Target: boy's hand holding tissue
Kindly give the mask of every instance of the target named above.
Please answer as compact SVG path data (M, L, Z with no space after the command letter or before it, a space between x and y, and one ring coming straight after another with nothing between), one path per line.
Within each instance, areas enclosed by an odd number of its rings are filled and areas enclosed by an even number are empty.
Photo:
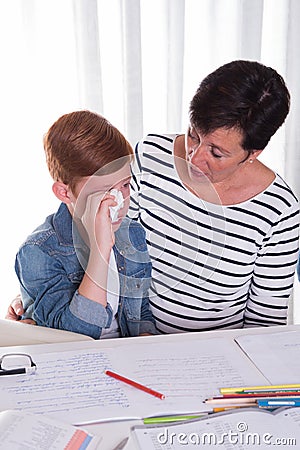
M81 221L88 235L89 241L90 253L87 267L86 268L86 275L99 287L103 288L103 293L106 292L107 276L107 272L112 248L115 242L115 238L113 228L113 221L118 223L118 210L122 208L124 199L121 192L114 189L109 192L104 193L99 191L89 195L86 200L84 213L81 217ZM106 301L106 293L101 302L105 305Z
M118 212L124 205L124 198L121 191L120 191L116 189L112 189L110 192L110 195L113 195L117 204L118 205L109 207L110 211L110 215L112 223L118 221Z
M112 228L112 224L118 221L118 213L124 204L124 199L121 191L113 189L110 192L103 194L103 192L96 192L88 196L86 203L85 210L81 218L81 221L87 232L89 238L91 250L96 243L97 250L105 254L102 256L108 256L106 252L110 251L114 244L114 234Z

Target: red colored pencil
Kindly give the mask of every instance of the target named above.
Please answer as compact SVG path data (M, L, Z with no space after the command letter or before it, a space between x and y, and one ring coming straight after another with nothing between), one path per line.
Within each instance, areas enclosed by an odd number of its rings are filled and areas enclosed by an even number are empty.
M105 370L105 374L118 380L128 384L128 385L132 386L158 398L163 399L165 398L165 395L151 389L145 386L118 374L113 372L109 370Z

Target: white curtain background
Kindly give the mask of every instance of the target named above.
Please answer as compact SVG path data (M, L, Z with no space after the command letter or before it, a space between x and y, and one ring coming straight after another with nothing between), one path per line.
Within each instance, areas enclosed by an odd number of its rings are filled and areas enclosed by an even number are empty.
M183 132L187 127L189 102L202 78L219 66L234 59L253 59L271 66L284 76L291 93L292 105L288 120L260 158L273 169L283 175L300 197L300 158L298 154L300 113L300 66L299 53L300 31L300 1L294 0L0 0L0 51L1 63L0 76L1 128L0 138L2 167L1 176L1 225L2 237L0 317L3 317L10 301L18 292L18 285L14 270L15 253L27 234L43 221L45 216L55 211L59 204L51 190L51 180L46 167L41 138L52 123L62 114L79 109L90 109L104 115L125 134L133 145L147 132ZM299 297L296 283L293 315L296 323L300 321Z

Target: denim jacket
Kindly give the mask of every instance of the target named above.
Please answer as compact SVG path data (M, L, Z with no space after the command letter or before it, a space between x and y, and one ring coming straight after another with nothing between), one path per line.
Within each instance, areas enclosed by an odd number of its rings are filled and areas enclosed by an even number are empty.
M24 317L32 317L39 325L82 333L99 340L103 328L109 328L113 317L112 309L108 303L106 307L79 294L78 289L84 274L83 261L87 262L89 252L88 248L80 238L73 224L72 218L65 204L61 204L57 212L46 218L45 222L34 231L21 246L16 256L15 269L20 283L21 291L25 312ZM142 333L158 334L149 305L148 291L151 281L151 264L145 239L145 232L139 224L126 217L116 232L114 250L120 283L118 314L118 320L122 336L136 336Z

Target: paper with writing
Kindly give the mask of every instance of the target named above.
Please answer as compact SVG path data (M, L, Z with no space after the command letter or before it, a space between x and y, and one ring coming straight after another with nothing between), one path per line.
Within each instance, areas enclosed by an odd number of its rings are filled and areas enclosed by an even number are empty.
M123 346L99 350L91 347L89 351L85 350L38 354L33 356L38 367L34 375L19 375L2 378L0 384L0 409L19 409L37 413L45 413L54 417L69 421L74 424L94 422L98 420L128 418L139 418L153 415L204 411L210 407L202 403L204 399L219 394L218 388L225 385L263 384L267 381L232 341L218 338L191 342L188 346L183 343L152 344L145 346L131 344L128 351ZM127 385L104 374L109 369L165 394L166 398L161 400Z

